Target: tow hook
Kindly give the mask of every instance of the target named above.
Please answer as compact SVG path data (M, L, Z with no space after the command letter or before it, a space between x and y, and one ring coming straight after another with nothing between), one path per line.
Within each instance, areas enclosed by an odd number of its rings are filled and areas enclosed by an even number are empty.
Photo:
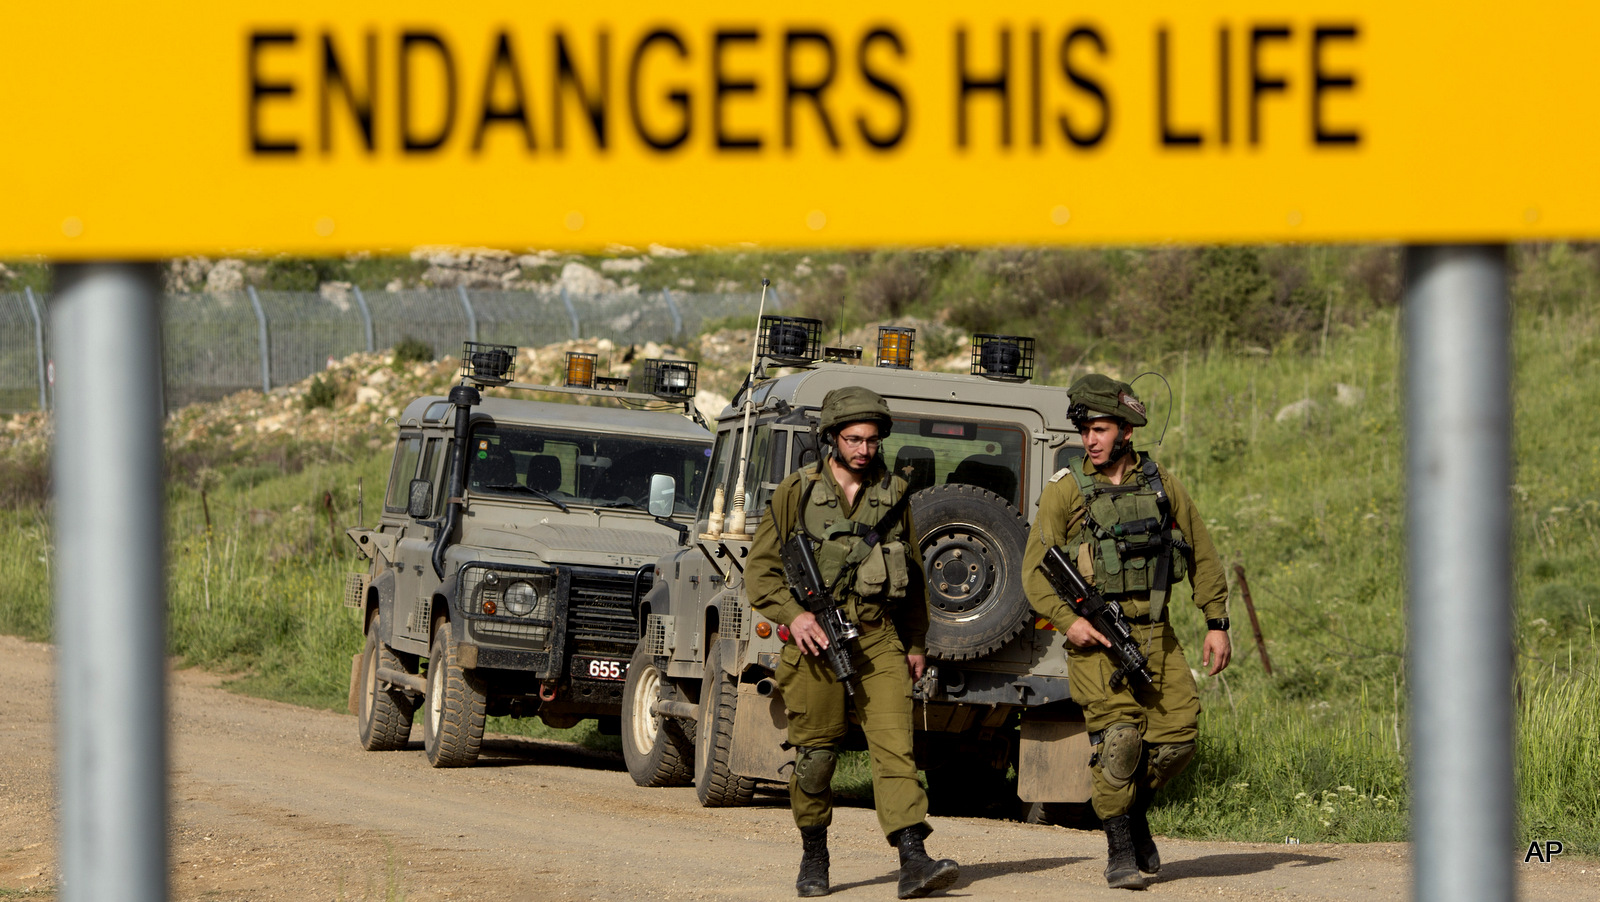
M541 681L539 688L539 696L542 701L547 702L553 701L556 697L557 693L557 687L555 683L547 681Z

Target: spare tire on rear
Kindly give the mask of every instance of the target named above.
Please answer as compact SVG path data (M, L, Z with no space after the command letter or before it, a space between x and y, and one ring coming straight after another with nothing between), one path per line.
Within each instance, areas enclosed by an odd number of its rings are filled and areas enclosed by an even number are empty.
M945 484L928 487L913 495L910 505L928 584L930 626L927 643L930 656L951 661L967 660L991 654L1020 633L1032 618L1022 586L1022 562L1028 530L1019 512L1000 496L968 484Z

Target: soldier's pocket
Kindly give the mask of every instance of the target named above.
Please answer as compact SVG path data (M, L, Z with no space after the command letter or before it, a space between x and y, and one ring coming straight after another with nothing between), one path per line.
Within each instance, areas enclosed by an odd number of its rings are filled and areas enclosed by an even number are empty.
M883 593L888 582L888 573L883 546L879 544L872 547L858 565L856 571L855 592L863 598L871 598Z
M883 552L888 576L886 590L887 596L891 598L902 598L906 596L910 580L910 571L907 559L908 549L904 542L896 541L884 545Z

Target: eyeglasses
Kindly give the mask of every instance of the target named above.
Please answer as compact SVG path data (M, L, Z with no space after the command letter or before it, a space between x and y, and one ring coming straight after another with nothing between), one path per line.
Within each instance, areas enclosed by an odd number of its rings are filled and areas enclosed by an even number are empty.
M839 440L846 446L853 449L865 446L872 448L878 448L881 444L882 439L877 437L869 438L865 438L857 436L844 435L840 435Z

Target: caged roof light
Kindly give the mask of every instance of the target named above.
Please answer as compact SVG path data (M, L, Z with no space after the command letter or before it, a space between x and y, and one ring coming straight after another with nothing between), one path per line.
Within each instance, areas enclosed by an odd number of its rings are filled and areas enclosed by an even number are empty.
M465 343L461 360L462 377L479 385L490 386L504 385L511 380L518 348L513 345L492 344L469 341Z
M590 388L595 388L597 360L597 354L569 351L565 357L565 370L564 383L565 387Z
M758 356L769 359L781 365L792 366L802 366L812 363L819 357L822 321L810 318L762 315L759 326Z
M880 326L878 331L877 350L877 366L900 369L911 369L916 330L910 327Z
M972 337L972 348L971 373L1002 381L1024 382L1032 379L1034 372L1034 340L1030 337L987 334L979 333Z
M687 361L652 358L645 361L643 391L666 399L680 400L692 397L696 393L697 373L697 363Z

